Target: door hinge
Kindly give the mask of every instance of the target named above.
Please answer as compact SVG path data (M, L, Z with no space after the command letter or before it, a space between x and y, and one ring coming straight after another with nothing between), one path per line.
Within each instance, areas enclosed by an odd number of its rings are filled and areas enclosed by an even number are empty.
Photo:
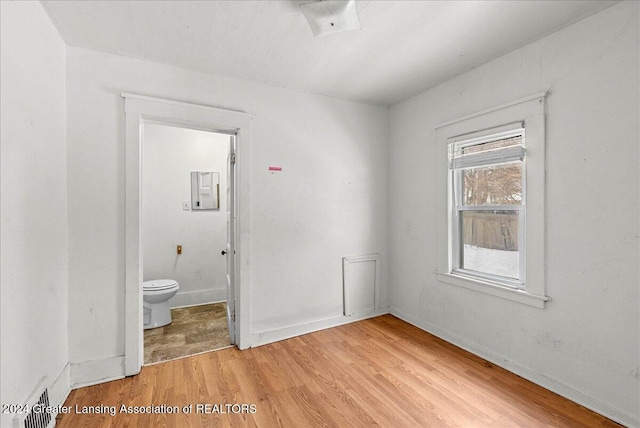
M236 161L236 153L234 152L232 152L230 156L230 163L231 165L235 165Z

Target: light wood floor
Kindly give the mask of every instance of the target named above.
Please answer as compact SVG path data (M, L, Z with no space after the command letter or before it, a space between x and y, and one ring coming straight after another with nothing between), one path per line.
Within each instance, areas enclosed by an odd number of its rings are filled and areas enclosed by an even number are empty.
M65 404L82 410L84 406L115 406L116 414L71 414L60 416L57 427L215 427L222 426L245 427L433 427L448 426L471 427L577 427L620 426L607 419L391 316L387 315L243 351L232 348L145 367L138 376L72 391ZM126 406L179 406L178 414L119 414L122 404ZM197 413L197 404L210 404L209 413ZM183 412L182 407L193 405L191 412Z

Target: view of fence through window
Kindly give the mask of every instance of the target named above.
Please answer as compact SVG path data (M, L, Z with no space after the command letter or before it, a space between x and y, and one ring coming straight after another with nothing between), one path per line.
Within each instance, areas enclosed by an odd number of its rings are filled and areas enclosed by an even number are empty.
M460 268L517 279L519 278L519 231L520 213L517 209L522 203L522 161L514 161L466 168L461 171L461 202L464 208L460 213L459 234L461 255ZM460 155L472 157L487 152L499 152L509 147L522 145L522 135L513 137L464 147L460 151ZM514 206L515 210L508 209L504 206Z
M462 211L461 215L462 231L462 247L461 268L517 279L519 274L518 227L518 212L508 211Z

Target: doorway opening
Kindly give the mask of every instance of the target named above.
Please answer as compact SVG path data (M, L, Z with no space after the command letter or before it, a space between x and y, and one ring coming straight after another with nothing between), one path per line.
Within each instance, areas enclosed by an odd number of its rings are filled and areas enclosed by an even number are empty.
M144 364L151 364L229 347L235 343L234 300L229 271L232 267L230 249L233 245L230 220L235 216L234 201L234 172L235 134L207 131L153 121L144 121L142 125L142 205L141 209L143 294ZM166 284L175 284L165 290Z
M227 215L228 238L225 247L219 254L226 256L227 293L226 318L233 321L228 323L229 336L239 349L245 349L251 346L250 327L250 242L250 185L249 164L251 144L250 135L252 115L241 112L123 92L126 128L125 149L125 218L124 231L125 235L124 310L124 376L130 376L139 373L144 362L143 262L142 186L143 182L142 172L144 131L145 125L156 123L187 129L205 131L227 135L230 141L229 161L233 166L228 182L229 194L228 206L232 208ZM173 251L178 251L177 243Z

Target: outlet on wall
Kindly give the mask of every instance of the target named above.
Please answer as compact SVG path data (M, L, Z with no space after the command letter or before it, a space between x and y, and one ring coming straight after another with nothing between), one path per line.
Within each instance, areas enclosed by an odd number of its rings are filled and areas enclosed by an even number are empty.
M190 202L188 201L182 201L182 207L183 211L189 211L190 209Z

